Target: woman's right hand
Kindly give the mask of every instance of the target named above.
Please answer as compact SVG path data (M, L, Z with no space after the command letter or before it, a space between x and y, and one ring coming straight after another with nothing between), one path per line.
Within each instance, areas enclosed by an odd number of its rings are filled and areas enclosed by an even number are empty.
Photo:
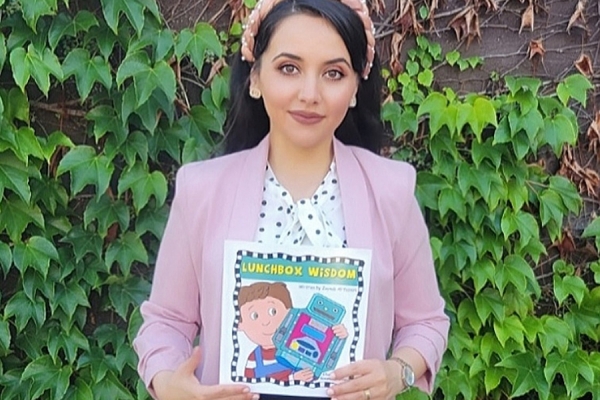
M258 400L259 396L250 392L250 389L246 386L233 384L225 385L201 385L195 375L195 371L199 364L201 359L201 351L199 347L196 347L189 358L185 361L174 371L162 371L156 374L152 381L152 386L159 400L211 400L221 399L244 400Z

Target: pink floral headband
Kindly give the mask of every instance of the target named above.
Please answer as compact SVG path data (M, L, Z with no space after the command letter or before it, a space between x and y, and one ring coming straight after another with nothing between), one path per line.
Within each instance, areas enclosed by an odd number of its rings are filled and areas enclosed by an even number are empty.
M254 63L255 59L253 53L255 42L254 38L258 31L262 21L275 5L283 0L260 0L256 5L249 17L242 38L242 49L241 47L242 60ZM372 67L375 54L375 30L374 25L369 15L369 11L365 0L338 0L342 3L354 10L360 17L365 27L367 42L367 63L363 71L363 78L367 80Z

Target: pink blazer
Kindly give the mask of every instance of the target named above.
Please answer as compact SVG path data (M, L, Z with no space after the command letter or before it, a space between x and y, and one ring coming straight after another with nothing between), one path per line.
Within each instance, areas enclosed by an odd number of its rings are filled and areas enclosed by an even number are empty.
M257 147L227 156L183 166L177 174L175 195L157 259L150 298L141 307L144 322L133 344L139 356L139 373L148 386L155 373L163 370L174 370L190 355L194 341L199 331L203 362L196 372L200 382L206 384L218 384L223 248L225 239L253 241L258 224L269 145L268 135ZM343 205L348 247L372 249L372 271L366 332L365 357L385 359L389 349L407 346L418 350L427 362L428 373L416 382L419 387L430 392L447 344L449 321L444 312L444 302L439 292L431 254L428 232L414 194L416 172L408 164L386 159L360 148L344 145L335 139L334 151Z

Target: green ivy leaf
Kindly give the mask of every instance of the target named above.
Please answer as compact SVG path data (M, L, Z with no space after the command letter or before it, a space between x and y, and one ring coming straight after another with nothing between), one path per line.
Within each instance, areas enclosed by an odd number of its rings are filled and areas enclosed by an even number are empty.
M99 25L98 21L95 16L90 11L82 10L73 18L69 15L65 13L58 14L53 20L48 33L48 42L53 52L55 50L60 40L66 36L76 37L79 32L88 32L91 27Z
M138 213L141 209L145 207L152 195L157 201L159 207L166 201L167 191L168 190L166 178L160 171L149 172L142 164L138 163L128 170L124 172L119 180L118 189L119 197L127 190L132 190L134 207Z
M417 113L417 117L420 117L426 114L429 114L430 122L430 135L433 137L439 130L442 124L438 121L436 124L436 119L440 119L442 114L448 103L446 97L441 94L436 92L432 92L421 104L418 109Z
M448 52L445 57L446 60L450 66L454 66L459 59L460 58L460 54L458 51L454 50L449 52Z
M474 300L476 308L476 311L481 321L484 323L488 320L489 316L493 314L496 321L500 321L504 319L505 315L505 305L499 293L495 290L490 288L487 288L475 296ZM490 271L481 271L486 275L485 278L490 280ZM488 263L483 265L493 266L488 259Z
M11 52L10 57L10 63L12 68L14 81L21 89L22 92L25 92L25 87L29 80L31 76L31 72L30 65L27 59L27 51L23 48L17 48Z
M110 158L114 158L120 151L129 167L133 166L138 158L145 165L148 161L148 140L142 132L138 131L134 131L127 136L126 140L123 144L119 144L115 136L113 135L108 138L105 145L105 152Z
M108 133L112 133L119 146L127 139L127 131L126 127L114 108L106 105L101 105L90 110L86 116L86 119L94 121L93 132L97 142Z
M510 92L513 96L520 91L528 92L536 96L542 83L540 79L536 78L524 77L519 77L505 76L505 82Z
M164 205L158 209L147 207L142 210L136 219L135 224L135 231L140 236L150 231L157 239L161 238L165 228L169 213L169 206Z
M34 322L38 328L42 326L46 319L46 305L41 296L37 296L34 300L29 299L23 291L19 291L7 301L4 311L4 315L5 319L15 316L15 324L18 333L22 332L30 320L34 321ZM34 346L41 350L41 346Z
M55 298L51 299L51 305L52 311L54 314L59 307L61 309L71 321L78 306L86 307L90 307L90 304L88 300L88 295L78 282L72 281L65 284L58 284L56 290L56 294Z
M483 161L486 159L490 160L495 167L495 168L499 168L502 158L502 153L498 146L495 146L495 139L490 138L485 141L486 142L480 143L477 141L473 141L472 145L471 154L474 163L477 168L479 168Z
M395 138L401 137L404 133L408 131L416 133L418 128L418 118L412 109L402 110L398 102L387 102L382 109L382 118L386 121L391 122L393 132Z
M121 271L125 276L129 276L131 265L135 260L144 264L148 264L148 254L139 236L133 232L126 232L118 239L111 243L106 252L105 261L108 268L112 266L114 262L117 262Z
M113 371L107 371L106 376L102 379L97 382L93 385L93 390L95 398L102 399L127 399L131 398L131 394L129 390L125 387L117 377ZM123 1L121 0L114 0L117 1Z
M12 251L8 244L4 243L5 242L0 242L0 266L5 275L7 274L12 265L13 259Z
M557 115L553 118L546 118L544 124L543 133L545 140L552 148L557 157L560 157L562 150L564 144L574 145L577 138L577 131L568 118L563 115Z
M18 148L17 152L17 156L24 162L27 167L30 157L34 157L40 159L44 159L44 154L40 142L33 129L28 127L21 127L16 133L16 140Z
M423 171L419 171L417 177L417 183L416 194L419 200L420 204L430 209L438 210L438 204L439 192L444 188L451 188L451 185L443 178L437 175Z
M147 102L155 88L160 88L172 103L175 99L177 85L175 73L168 63L162 60L158 61L153 68L150 64L150 60L146 52L142 51L138 51L127 56L117 71L116 80L117 84L121 86L126 79L133 78L136 94L136 108Z
M89 384L84 380L80 378L77 378L74 385L71 386L65 397L66 400L77 400L92 399L94 398L94 394Z
M600 218L596 218L586 227L582 235L583 238L596 237L600 236Z
M540 367L541 361L531 353L526 353L514 354L495 365L515 370L516 374L514 379L511 379L512 387L512 391L509 397L516 397L521 396L533 390L538 393L542 399L548 399L550 392L548 381L544 379L544 375Z
M541 289L538 283L532 268L525 260L522 256L513 254L506 257L501 267L497 269L496 276L496 283L501 293L503 293L505 288L510 283L522 294L534 292L538 298L541 294Z
M0 212L0 230L5 228L12 242L19 243L21 240L21 236L29 224L32 223L43 229L45 221L40 208L36 205L29 205L22 200L13 196L9 196L1 202L3 206Z
M482 138L481 136L484 128L489 125L498 126L496 114L496 110L493 105L487 98L479 97L474 101L472 111L468 118L468 122L472 129L478 141L481 142Z
M64 73L66 78L74 75L77 85L78 92L82 101L88 97L95 83L99 81L108 91L112 86L112 77L110 68L104 59L98 56L91 58L89 53L86 49L77 48L70 52L65 59L63 66Z
M15 157L11 152L2 152L0 155L0 194L4 192L5 188L9 189L19 196L24 202L29 202L31 198L31 193L29 183L29 173L26 165Z
M76 262L80 262L86 254L91 254L101 259L103 244L103 239L96 233L87 231L83 229L81 225L77 225L60 241L71 244L75 257Z
M573 339L573 332L569 325L564 321L554 316L542 316L543 326L543 332L538 335L544 356L548 356L552 350L557 349L561 355L566 354L570 343Z
M37 32L37 23L39 18L46 15L55 15L57 8L57 0L47 0L25 1L21 0L20 2L22 9L23 17L26 22L31 29L35 32Z
M91 27L88 33L84 37L84 45L88 46L92 45L92 40L96 44L102 56L107 62L112 54L116 44L118 40L118 38L112 30L105 24L101 24L103 25Z
M573 350L564 355L553 353L546 357L546 364L544 371L545 381L550 382L554 381L556 374L561 374L565 386L569 395L579 383L581 377L590 383L594 383L594 372L588 359L588 355L581 350Z
M28 124L30 123L30 108L29 101L26 94L17 88L14 87L7 92L0 89L0 94L3 100L4 106L4 117L11 122L13 119L17 119Z
M33 380L31 399L38 399L45 391L50 390L54 399L63 398L70 384L70 378L73 372L72 367L68 365L64 366L53 363L51 357L47 355L35 360L26 367L21 378L23 381L28 380Z
M575 74L568 77L558 85L556 92L563 105L566 107L570 98L575 98L585 109L587 101L587 94L588 90L593 89L593 86L589 80L584 76L580 74Z
M562 201L559 195L555 191L549 190L544 190L539 197L540 203L540 212L541 216L542 226L546 226L550 221L553 221L561 226L564 215L564 209Z
M429 69L425 69L425 70L420 72L417 77L417 81L422 85L430 88L433 82L434 76L433 72Z
M504 368L487 367L485 371L484 384L487 395L493 390L498 387L501 381L505 376Z
M2 70L5 64L7 55L6 39L3 35L1 38L0 36L0 71Z
M95 149L89 146L81 145L71 150L62 159L57 169L57 177L67 172L71 173L71 195L74 196L83 190L86 185L95 185L97 189L97 193L104 193L107 189L114 170L114 165L109 158L101 154L97 155Z
M193 31L187 28L181 31L176 40L175 49L176 56L180 61L184 55L188 55L196 68L201 71L208 53L212 53L217 57L221 57L223 52L222 46L214 29L209 23L198 23Z
M104 194L98 198L89 202L84 213L84 228L87 229L90 223L95 220L98 222L97 230L99 235L103 238L106 237L108 230L114 223L118 223L122 231L124 231L128 229L130 219L129 210L124 202L120 200L113 201L108 195Z
M4 351L8 351L11 341L11 335L9 327L9 323L6 321L0 320L0 348Z
M145 8L142 2L138 0L120 1L122 0L101 0L103 14L108 25L116 36L118 33L120 15L125 14L127 18L139 36L143 30L145 18L144 11Z
M585 283L580 277L574 276L566 276L562 277L555 274L553 278L554 288L554 292L560 306L569 295L573 296L578 305L581 305L585 294L589 292Z
M50 76L51 74L61 81L64 79L62 68L57 57L49 48L45 48L42 53L38 52L33 45L29 45L27 51L23 48L18 48L12 51L10 57L10 61L15 81L24 93L25 87L32 76L40 89L47 97L50 87Z
M476 311L474 303L468 299L464 299L459 305L457 315L458 321L463 327L467 327L465 321L469 321L468 322L475 333L478 334L482 326L482 322L479 317Z
M55 247L50 241L45 238L37 236L33 236L23 243L16 243L14 250L14 260L15 264L21 273L24 273L27 268L32 267L41 273L44 278L47 277L51 259L52 260L58 261L58 253Z
M466 221L467 210L464 198L460 193L461 192L454 187L452 188L446 188L441 190L439 199L438 208L440 212L440 216L443 217L451 210L463 221Z
M50 161L55 152L58 147L64 147L70 149L76 146L75 145L70 138L66 136L63 132L56 131L54 132L44 140L44 138L39 138L42 143L42 151L44 159L48 162Z
M89 343L87 337L76 327L74 326L66 332L59 329L54 330L49 336L47 347L53 362L58 364L59 360L59 350L63 350L66 357L70 364L74 363L77 357L78 349L89 350Z
M186 141L189 137L190 133L184 129L182 127L177 121L172 127L164 128L158 127L154 135L148 138L148 148L151 159L157 160L159 153L164 152L168 154L172 159L179 163L181 158L181 143Z
M148 297L150 290L150 283L140 278L133 276L131 276L125 279L113 282L109 287L109 297L115 310L124 320L128 320L128 311L132 305L134 309L141 304Z
M566 178L562 176L551 176L549 180L550 185L549 185L551 189L560 194L563 203L567 210L575 214L579 213L582 202L582 200L576 187L573 182Z

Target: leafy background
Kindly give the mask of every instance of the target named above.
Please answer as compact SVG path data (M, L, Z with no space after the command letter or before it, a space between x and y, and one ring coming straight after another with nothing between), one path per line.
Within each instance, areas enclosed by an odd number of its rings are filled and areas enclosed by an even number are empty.
M148 295L154 259L166 219L174 174L179 164L206 158L219 150L227 100L227 56L235 51L246 9L237 1L231 21L221 24L198 21L188 28L172 29L155 0L103 0L99 2L0 0L0 236L0 399L145 399L147 394L135 371L136 357L130 345L141 322L138 307ZM449 346L438 380L434 398L501 399L512 397L556 399L600 397L600 261L600 220L594 219L590 199L597 194L593 164L580 165L576 156L578 138L597 158L600 121L581 118L596 111L586 100L594 95L594 73L580 62L557 80L488 73L489 91L464 91L441 84L442 70L481 73L487 62L464 48L448 49L418 27L438 11L436 2L400 2L397 34L422 34L402 50L398 36L386 63L386 101L382 116L390 128L385 155L409 161L419 168L417 195L428 220L441 286L452 322ZM461 24L495 0L468 2ZM412 390L402 398L427 398ZM384 20L378 27L382 36L388 28ZM540 4L529 1L536 13Z

